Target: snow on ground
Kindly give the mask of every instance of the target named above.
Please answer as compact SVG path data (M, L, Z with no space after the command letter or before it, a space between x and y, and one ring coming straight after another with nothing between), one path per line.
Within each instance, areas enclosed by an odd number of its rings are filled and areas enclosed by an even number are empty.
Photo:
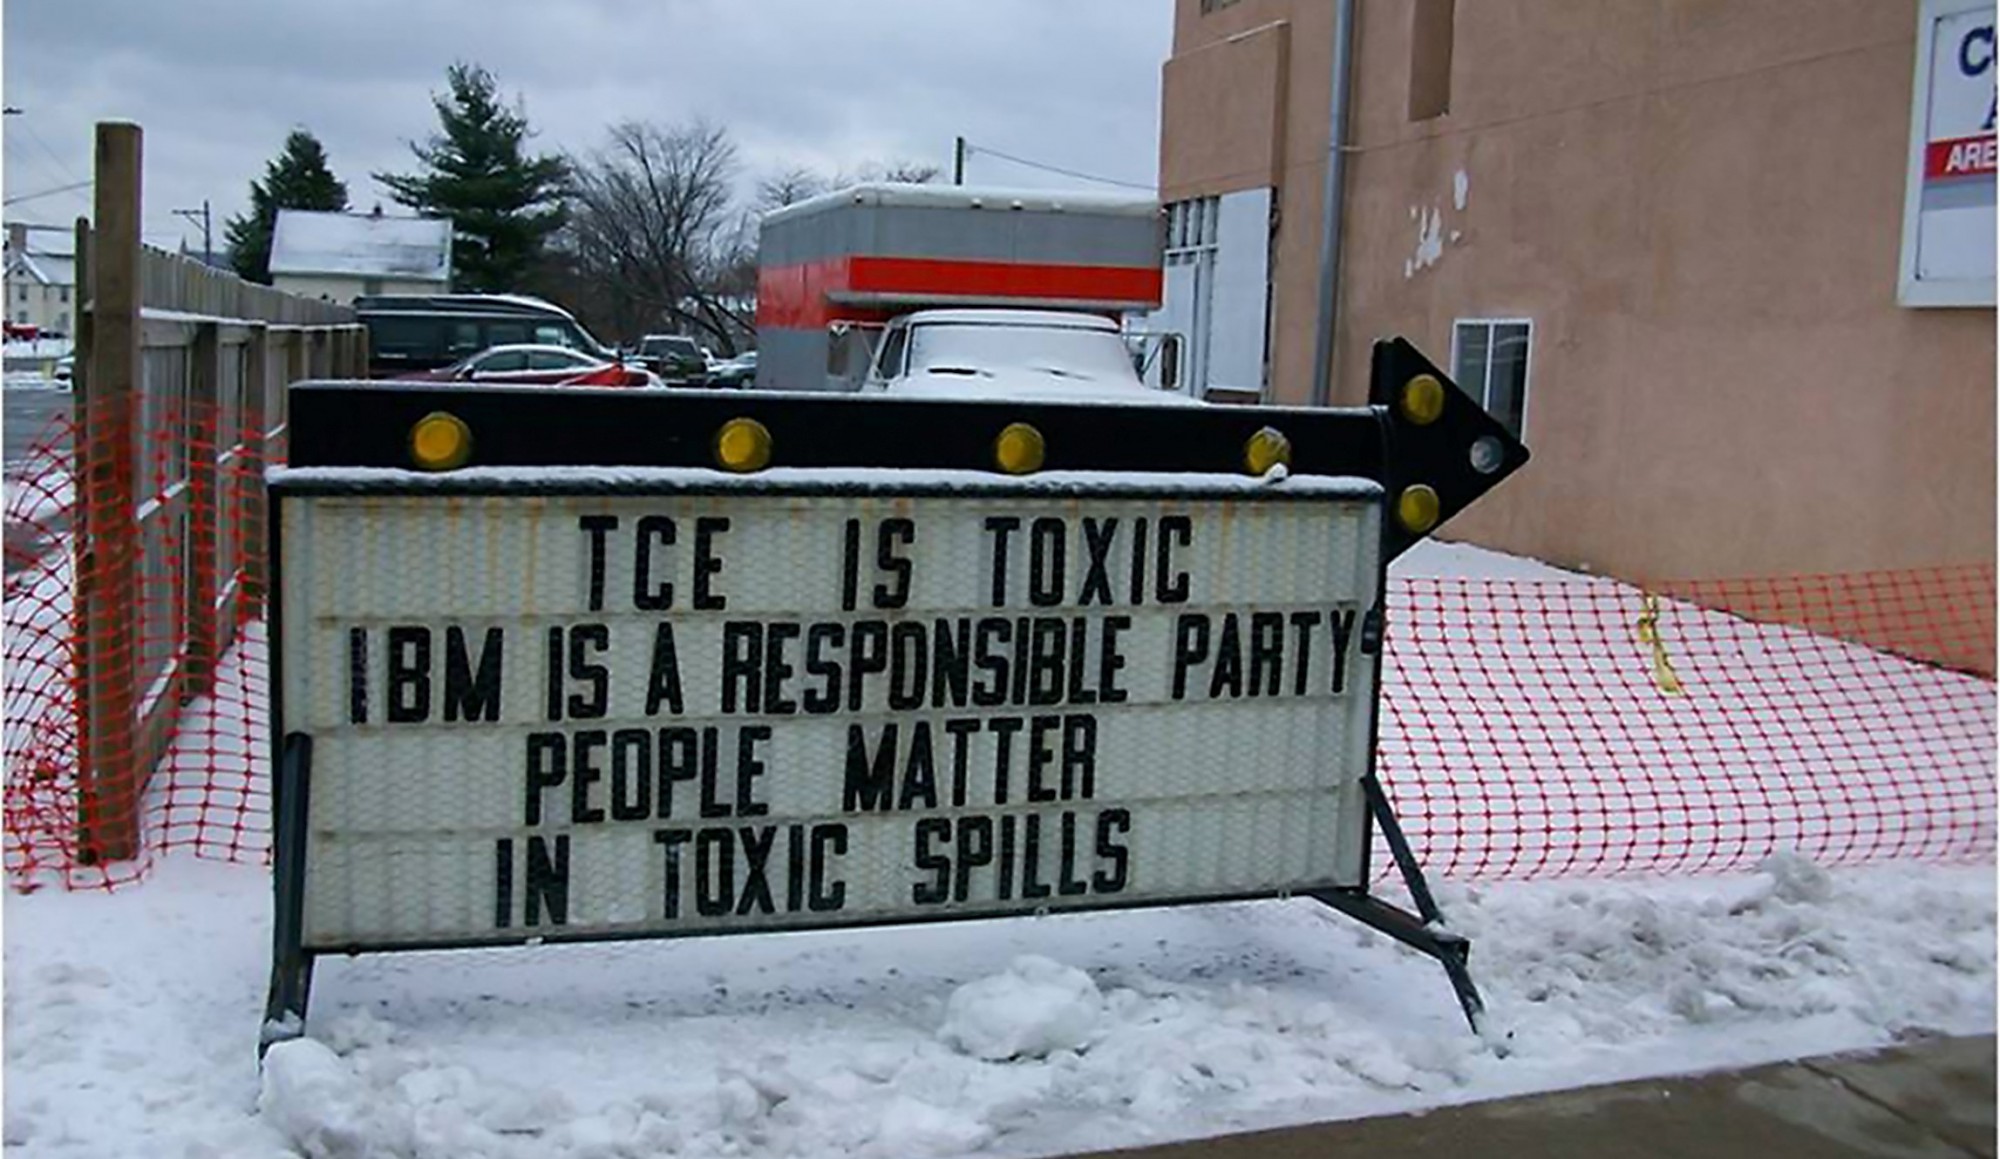
M1426 538L1409 548L1390 565L1390 576L1399 579L1428 578L1499 579L1541 581L1577 581L1587 578L1579 573L1560 569L1540 561L1466 544Z
M74 341L67 337L57 338L39 337L34 339L17 339L5 341L0 347L0 355L9 358L31 359L35 358L56 359L72 353Z
M67 391L72 388L69 382L48 377L38 372L5 372L3 381L5 390L54 391Z
M275 1048L261 1074L254 1059L270 960L270 877L263 868L166 856L145 885L115 892L43 890L4 898L4 1144L20 1156L356 1156L1037 1155L1408 1109L1886 1044L1915 1035L1990 1033L1995 1026L1995 883L1991 866L1887 865L1827 870L1783 854L1758 873L1728 877L1439 885L1447 917L1474 940L1473 972L1490 1005L1486 1037L1469 1033L1437 965L1348 920L1300 900L841 932L335 958L319 963L307 1038ZM1430 544L1398 562L1398 574L1572 579L1566 573L1456 545Z
M75 502L73 477L65 472L44 472L37 478L10 476L0 480L0 509L4 509L5 521L11 523L43 523L68 510Z
M1493 1012L1487 1041L1465 1029L1440 969L1377 935L1301 900L884 930L330 959L319 964L309 1037L274 1049L260 1082L254 1056L269 948L267 875L256 869L170 858L145 887L111 894L46 892L6 898L5 1144L20 1156L256 1156L1025 1155L1128 1144L1315 1119L1349 1117L1888 1043L1918 1033L1990 1033L1994 1025L1994 883L1991 868L1879 867L1826 874L1796 859L1743 878L1444 889L1446 912L1475 940L1474 971Z

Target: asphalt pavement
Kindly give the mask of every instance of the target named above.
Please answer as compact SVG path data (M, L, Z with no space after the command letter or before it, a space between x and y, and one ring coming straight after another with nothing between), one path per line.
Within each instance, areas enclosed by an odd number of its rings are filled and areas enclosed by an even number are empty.
M55 431L53 420L72 406L73 396L70 392L40 389L9 388L4 391L4 411L0 413L0 444L4 444L4 463L10 475L24 461L31 447Z
M1679 1159L1690 1156L1771 1159L1992 1159L1995 1155L1995 1038L1939 1038L1876 1053L1824 1057L1696 1076L1641 1081L1437 1109L1429 1112L1317 1124L1095 1154L1095 1159L1298 1159L1323 1156L1447 1156L1451 1159Z
M11 496L14 478L34 466L30 452L38 446L52 442L66 454L69 443L66 428L55 421L73 405L73 396L69 391L17 388L4 389L4 410L0 410L0 447L4 452L0 473L5 474L10 501L6 505L10 516L17 510ZM23 523L9 517L0 528L0 555L5 557L0 570L8 579L27 569L57 543L69 524L68 511L44 511Z

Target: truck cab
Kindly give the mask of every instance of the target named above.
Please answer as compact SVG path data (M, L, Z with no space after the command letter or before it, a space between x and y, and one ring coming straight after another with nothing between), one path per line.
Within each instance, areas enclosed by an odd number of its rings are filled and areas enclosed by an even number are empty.
M1080 312L977 308L921 310L891 318L883 327L862 391L922 397L1000 397L1063 401L1166 403L1190 401L1172 390L1171 372L1160 390L1144 384L1131 347L1117 325L1104 317Z

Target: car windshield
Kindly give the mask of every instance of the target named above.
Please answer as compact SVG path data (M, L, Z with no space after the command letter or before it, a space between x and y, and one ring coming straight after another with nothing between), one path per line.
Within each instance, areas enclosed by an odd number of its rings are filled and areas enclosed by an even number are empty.
M699 357L699 352L692 339L671 337L653 337L642 340L640 349L642 354L650 356L669 354L693 357Z
M909 364L911 374L972 374L984 371L1023 370L1043 373L1053 377L1097 381L1127 381L1135 374L1123 343L1115 332L1082 328L954 323L919 324L911 329Z

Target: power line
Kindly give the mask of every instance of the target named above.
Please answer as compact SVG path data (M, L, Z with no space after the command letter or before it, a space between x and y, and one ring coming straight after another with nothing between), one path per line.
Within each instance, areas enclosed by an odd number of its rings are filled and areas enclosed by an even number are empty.
M65 191L87 208L91 207L90 199L75 191L89 186L92 182L81 180L77 175L32 127L24 117L13 124L14 129L26 133L28 137L55 166L59 176L66 178L75 184L65 187ZM13 114L19 115L23 110L9 108Z
M964 147L967 154L976 153L993 156L1025 166L1093 182L1151 192L1155 189L1154 185L1129 182L1096 175L1035 161L1010 154L981 145L967 142Z
M12 205L61 193L69 192L91 186L93 181L82 181L76 183L7 198L0 200L0 205Z
M37 156L29 156L25 142L10 133L4 139L7 167L17 173L35 178L39 184L55 185L79 180L74 174L59 172L51 168L48 162Z
M18 128L27 133L29 137L51 160L63 175L74 181L79 179L77 175L35 131L26 120L18 123Z

